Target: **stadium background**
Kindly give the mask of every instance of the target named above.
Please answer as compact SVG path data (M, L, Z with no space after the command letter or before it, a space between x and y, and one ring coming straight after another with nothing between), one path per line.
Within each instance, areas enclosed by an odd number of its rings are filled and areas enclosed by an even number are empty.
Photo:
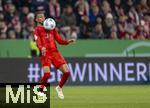
M51 108L125 108L147 108L150 104L150 85L150 45L149 41L150 35L150 0L0 0L0 83L21 83L32 82L30 83L38 82L43 74L38 58L39 51L33 38L33 32L35 25L35 13L39 11L44 12L47 17L51 17L55 19L57 23L57 29L64 38L69 39L73 38L78 40L76 43L69 46L57 46L67 60L71 71L71 76L68 82L68 86L64 88L65 97L64 101L59 100L56 95L54 88L60 78L61 73L52 67L52 77L48 80L53 85L51 89Z

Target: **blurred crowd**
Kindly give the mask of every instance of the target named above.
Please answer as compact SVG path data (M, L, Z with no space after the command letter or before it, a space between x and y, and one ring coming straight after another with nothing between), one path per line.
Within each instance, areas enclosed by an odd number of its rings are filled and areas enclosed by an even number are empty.
M35 20L35 12L41 11L45 13L46 17L50 17L54 18L57 23L57 28L62 35L66 38L90 39L150 39L150 0L0 0L0 39L29 39L33 37L33 32L36 25Z

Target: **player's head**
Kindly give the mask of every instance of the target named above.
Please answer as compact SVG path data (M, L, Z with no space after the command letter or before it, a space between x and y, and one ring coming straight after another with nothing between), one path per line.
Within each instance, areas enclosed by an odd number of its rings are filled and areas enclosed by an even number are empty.
M36 19L35 19L38 24L43 24L44 20L45 20L45 16L44 13L37 13L36 15Z

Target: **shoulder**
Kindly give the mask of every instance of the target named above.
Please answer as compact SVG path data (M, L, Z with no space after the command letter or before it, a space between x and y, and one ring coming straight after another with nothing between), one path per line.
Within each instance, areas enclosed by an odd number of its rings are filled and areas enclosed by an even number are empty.
M50 31L53 33L54 35L57 31L54 29Z
M43 28L45 27L39 26L38 26L34 28L34 38L36 41L38 37L41 36L41 32L42 34L44 29Z
M58 29L56 28L52 30L54 31L52 32L58 33Z
M35 30L37 31L41 30L39 31L44 30L44 27L42 26L37 26L36 25Z
M34 32L36 32L40 29L39 28L38 26L34 28Z
M36 25L35 30L38 30L39 28L39 26L37 26Z
M59 33L57 29L53 29L52 32L55 38L56 37L60 34Z

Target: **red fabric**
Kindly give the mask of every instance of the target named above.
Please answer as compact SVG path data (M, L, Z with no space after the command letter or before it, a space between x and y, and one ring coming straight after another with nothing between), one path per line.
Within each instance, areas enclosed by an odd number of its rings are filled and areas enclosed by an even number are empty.
M58 69L61 65L66 64L66 62L62 55L57 51L53 52L48 52L47 51L46 56L42 56L40 57L40 61L43 67L44 66L51 66L52 63L55 67L56 68Z
M70 75L70 72L67 72L63 74L59 83L59 87L62 88L64 84L65 84L67 80Z
M127 38L125 37L127 33L125 32L121 32L120 30L119 34L121 39Z
M44 75L41 80L40 83L41 83L40 88L44 88L44 84L47 83L48 79L50 76L50 72L46 72L45 74L44 72Z
M35 28L34 33L34 39L36 40L37 44L38 47L41 52L42 47L45 47L45 40L44 39L40 37L41 33L41 32L43 29L43 27L41 26L39 26ZM43 39L43 40L42 41L42 39Z
M58 51L57 48L56 44L55 40L56 41L60 44L62 45L66 45L70 43L68 41L63 39L55 29L51 30L45 30L44 27L40 26L37 26L34 31L34 37L37 43L39 49L41 50L42 47L44 47L50 52L54 51Z
M47 83L47 81L50 76L50 72L46 72L45 74L44 72L44 75L41 80L41 83Z

